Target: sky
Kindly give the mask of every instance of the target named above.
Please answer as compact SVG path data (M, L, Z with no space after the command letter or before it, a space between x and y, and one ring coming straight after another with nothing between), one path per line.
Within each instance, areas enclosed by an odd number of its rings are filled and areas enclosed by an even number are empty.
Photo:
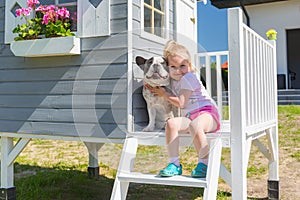
M227 21L227 9L219 9L213 6L209 0L208 0L206 5L203 4L203 2L197 2L197 10L198 14L197 18L198 26L198 44L201 45L206 52L217 51L223 51L228 50L228 45L227 40L228 36Z

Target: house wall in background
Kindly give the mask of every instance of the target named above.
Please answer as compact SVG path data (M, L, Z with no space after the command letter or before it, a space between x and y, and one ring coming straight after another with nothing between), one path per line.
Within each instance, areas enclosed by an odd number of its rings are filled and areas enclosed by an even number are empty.
M277 37L277 67L278 65L277 74L285 74L286 77L288 77L287 54L287 45L286 30L292 29L296 29L300 28L300 0L291 0L289 1L285 1L265 4L261 4L252 6L247 6L247 10L250 17L250 22L251 28L253 28L256 32L265 37L265 33L271 28L273 28L278 32ZM288 85L288 80L286 80L286 85Z

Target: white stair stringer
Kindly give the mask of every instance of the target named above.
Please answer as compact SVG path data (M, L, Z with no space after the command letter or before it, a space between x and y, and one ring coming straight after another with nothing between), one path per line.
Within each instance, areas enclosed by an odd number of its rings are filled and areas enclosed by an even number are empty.
M194 178L187 176L161 177L156 174L148 174L136 172L132 172L133 167L137 149L139 144L147 145L147 139L140 137L135 136L127 137L124 144L118 171L116 176L112 193L111 200L122 200L126 199L129 183L153 184L166 185L180 186L189 187L198 187L204 188L204 192L203 199L207 200L211 200L216 199L218 184L218 179L220 172L221 157L222 145L222 138L215 134L215 138L212 133L208 139L208 141L210 146L209 163L208 162L207 177L205 178ZM148 146L149 145L161 144L162 141L166 141L164 137L157 137L157 143L153 143L153 138L149 140Z

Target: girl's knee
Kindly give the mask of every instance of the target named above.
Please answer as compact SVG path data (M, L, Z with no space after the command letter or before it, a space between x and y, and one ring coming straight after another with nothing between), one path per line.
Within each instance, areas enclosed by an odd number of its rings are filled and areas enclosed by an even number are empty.
M215 121L213 117L209 114L204 114L199 116L194 120L192 121L189 128L194 131L200 133L205 133L211 131L214 129L215 123Z
M167 120L166 125L167 128L171 128L175 126L177 123L175 122L177 121L173 119L175 118L170 118L172 119Z
M204 124L201 122L195 120L193 121L189 124L189 129L194 132L196 131L200 131L200 132L204 131L205 124Z

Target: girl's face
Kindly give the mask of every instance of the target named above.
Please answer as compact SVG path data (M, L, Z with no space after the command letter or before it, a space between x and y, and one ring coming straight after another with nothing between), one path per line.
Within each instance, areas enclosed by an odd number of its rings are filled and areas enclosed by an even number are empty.
M183 58L180 56L172 56L168 57L168 62L170 77L175 80L178 81L180 80L183 75L189 71L189 69L188 65L189 65L188 61Z

